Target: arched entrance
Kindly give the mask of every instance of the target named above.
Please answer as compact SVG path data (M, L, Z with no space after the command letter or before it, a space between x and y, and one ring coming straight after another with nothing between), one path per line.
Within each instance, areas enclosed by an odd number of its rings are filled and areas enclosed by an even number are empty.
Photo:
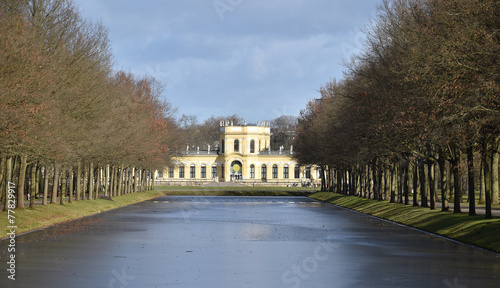
M242 172L243 166L241 162L237 160L236 160L232 162L230 167L231 181L236 180L242 180Z

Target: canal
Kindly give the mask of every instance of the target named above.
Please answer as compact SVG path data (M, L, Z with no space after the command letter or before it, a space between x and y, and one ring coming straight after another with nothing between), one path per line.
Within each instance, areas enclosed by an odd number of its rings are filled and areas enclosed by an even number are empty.
M216 197L166 196L16 237L16 281L9 280L7 270L3 269L0 287L125 287L130 288L177 287L230 288L253 287L436 287L445 288L500 287L500 258L498 254L448 240L304 197ZM3 264L6 268L7 241L1 241Z

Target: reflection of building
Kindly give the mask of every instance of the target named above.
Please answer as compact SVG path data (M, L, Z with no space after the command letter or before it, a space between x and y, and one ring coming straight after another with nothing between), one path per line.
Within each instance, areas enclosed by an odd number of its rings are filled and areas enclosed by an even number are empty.
M272 151L270 145L270 127L266 121L262 125L250 126L233 126L223 121L220 128L220 146L213 150L209 146L207 150L203 150L187 147L186 151L176 159L173 166L165 167L163 171L157 171L155 180L158 184L177 185L189 185L202 184L210 182L237 182L252 185L294 185L309 184L317 182L317 171L316 166L299 166L292 157L293 147L288 152L282 148Z

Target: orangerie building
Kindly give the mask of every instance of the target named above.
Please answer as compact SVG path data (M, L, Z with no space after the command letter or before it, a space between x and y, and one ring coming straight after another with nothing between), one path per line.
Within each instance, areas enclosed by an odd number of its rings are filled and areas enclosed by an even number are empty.
M188 146L185 151L174 159L174 165L166 167L162 170L156 171L155 176L156 185L203 185L216 182L234 182L252 186L289 186L312 185L319 183L319 168L313 165L299 166L293 157L293 147L285 151L282 146L277 150L271 150L270 135L271 137L270 126L268 122L257 125L233 126L229 121L221 121L219 146L213 149L209 146L204 150Z

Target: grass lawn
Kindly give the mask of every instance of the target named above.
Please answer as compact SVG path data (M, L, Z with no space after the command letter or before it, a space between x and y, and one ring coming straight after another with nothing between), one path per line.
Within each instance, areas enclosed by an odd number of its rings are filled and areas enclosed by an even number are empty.
M484 215L470 216L466 213L453 214L452 212L442 212L439 210L431 210L428 208L416 207L382 201L368 199L325 192L318 192L309 197L334 204L402 224L440 235L449 238L500 253L500 219L484 219Z

